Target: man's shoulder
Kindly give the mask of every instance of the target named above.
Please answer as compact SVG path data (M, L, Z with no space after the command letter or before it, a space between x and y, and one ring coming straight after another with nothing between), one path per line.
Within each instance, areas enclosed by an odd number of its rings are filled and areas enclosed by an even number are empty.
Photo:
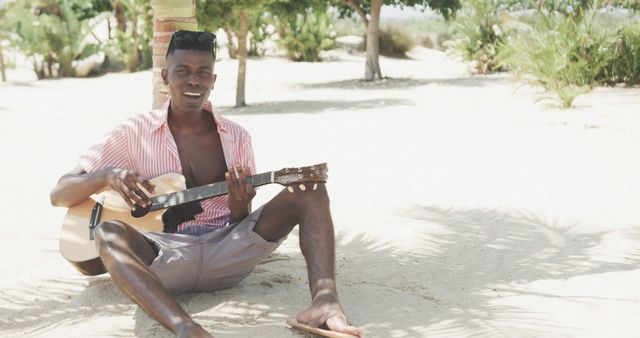
M221 129L225 131L225 134L232 138L236 141L249 140L251 139L249 132L243 127L237 123L220 115L216 115L219 124L221 124Z
M134 115L128 118L122 123L117 127L122 130L128 132L136 132L152 130L158 127L163 124L166 119L161 110L156 109L147 112Z

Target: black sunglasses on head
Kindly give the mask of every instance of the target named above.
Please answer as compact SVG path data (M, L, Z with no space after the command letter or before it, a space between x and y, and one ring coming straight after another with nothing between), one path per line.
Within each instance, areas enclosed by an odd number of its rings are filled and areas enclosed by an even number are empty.
M217 39L215 34L210 32L203 32L184 30L176 30L171 36L168 47L167 52L167 56L170 51L176 48L176 43L180 44L180 42L183 42L197 46L204 46L211 45L211 51L215 57L216 53L216 49ZM207 49L200 49L203 50L209 50Z

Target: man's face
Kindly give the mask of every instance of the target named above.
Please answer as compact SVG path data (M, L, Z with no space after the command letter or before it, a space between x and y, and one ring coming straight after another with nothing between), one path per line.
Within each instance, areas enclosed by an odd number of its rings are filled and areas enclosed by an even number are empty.
M215 82L216 76L213 72L214 59L212 53L207 51L185 50L177 49L167 58L167 68L162 70L162 76L165 84L167 84L172 98L172 109L177 109L182 112L187 113L192 113L199 112L209 96Z

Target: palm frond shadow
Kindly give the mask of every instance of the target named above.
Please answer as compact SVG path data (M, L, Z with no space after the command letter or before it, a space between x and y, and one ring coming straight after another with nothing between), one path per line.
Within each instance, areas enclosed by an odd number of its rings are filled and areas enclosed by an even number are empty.
M415 206L397 211L395 231L407 231L413 242L412 248L400 247L393 240L364 234L354 236L342 233L337 234L337 269L341 300L351 321L364 328L367 337L421 337L427 335L543 336L570 333L573 328L562 326L527 310L525 306L510 306L494 302L502 297L525 295L554 298L563 297L575 302L585 302L598 298L578 292L570 296L532 291L523 285L540 280L566 279L577 276L638 269L640 255L632 255L622 262L611 262L594 259L592 254L602 244L607 232L583 233L574 230L574 225L543 217L527 211L494 209L447 209L431 206ZM284 321L310 305L304 257L298 252L277 251L267 263L259 265L254 272L236 287L214 293L182 295L177 299L197 321L220 337L243 336L306 336L286 328ZM0 325L28 334L43 334L57 328L76 325L84 320L104 316L116 316L134 310L134 329L112 329L111 336L171 337L170 333L149 317L113 285L107 276L85 278L78 276L47 281L47 287L38 289L26 285L16 290L0 290ZM640 241L640 232L625 234L633 240ZM287 241L298 241L295 231ZM402 224L410 224L409 230L402 230Z
M459 336L471 334L493 336L529 336L554 335L560 332L569 332L572 328L556 326L546 318L542 318L519 307L497 305L491 301L501 297L511 297L530 293L519 286L534 281L548 279L566 279L578 276L636 269L640 260L640 255L633 256L623 263L593 260L592 255L607 234L603 232L587 234L573 231L574 225L546 219L528 211L485 209L446 209L430 206L416 206L401 212L405 217L425 224L426 230L420 234L424 246L431 248L428 254L413 260L414 267L406 270L406 278L417 282L417 288L424 295L437 300L437 305L427 309L415 307L410 310L424 313L424 321L420 323L399 320L394 323L394 329L380 334L403 332L402 328L437 326L430 333ZM494 321L499 318L509 318L512 327L498 327ZM592 297L578 294L570 297L574 301L587 301ZM422 336L416 332L404 330L408 336ZM542 297L557 298L556 294L537 294ZM384 328L376 328L377 333Z
M402 218L423 224L422 230L412 235L418 246L412 250L399 249L393 242L370 235L360 235L353 238L340 233L337 237L338 247L337 266L341 297L348 315L353 322L364 327L367 337L387 337L394 336L421 337L430 334L456 336L478 335L495 336L542 336L565 332L570 333L572 328L560 326L521 307L498 305L491 302L497 298L533 294L519 285L543 279L564 279L576 276L636 269L640 256L632 257L628 262L616 263L592 260L591 253L602 242L606 232L583 234L571 231L574 226L543 218L527 211L483 209L455 210L424 206L398 211ZM183 296L189 312L218 336L254 336L268 331L277 336L285 336L284 319L293 317L309 304L304 261L300 255L284 255L288 259L278 259L260 268L238 287L213 294ZM157 332L152 321L142 319L147 316L138 309L136 333ZM582 302L595 298L577 293L570 301ZM264 291L259 299L252 298L249 291L258 288ZM503 326L494 324L501 318L510 318ZM559 295L539 293L535 296L555 298ZM640 240L640 232L634 235Z
M108 276L92 277L87 278L78 276L44 280L45 287L37 286L43 284L43 281L36 281L32 283L21 285L20 288L0 291L0 326L20 332L24 335L45 335L52 330L76 324L88 319L121 313L129 308L129 301L119 291ZM107 303L95 302L95 294L109 297L114 301Z

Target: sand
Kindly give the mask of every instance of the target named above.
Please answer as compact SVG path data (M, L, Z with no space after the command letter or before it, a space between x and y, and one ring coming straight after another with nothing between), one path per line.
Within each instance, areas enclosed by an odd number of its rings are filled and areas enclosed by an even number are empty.
M364 56L331 51L322 63L292 63L279 58L253 59L248 62L247 97L250 108L234 109L236 61L223 59L217 63L218 82L212 96L218 111L247 128L251 133L260 171L324 162L329 163L329 188L337 236L337 270L340 295L350 320L364 328L366 337L559 337L633 337L640 331L640 166L640 89L600 88L577 99L575 108L562 110L546 102L536 102L539 92L532 87L514 85L510 75L470 76L465 65L435 50L415 49L409 59L381 59L382 71L392 79L374 83L358 82L364 71ZM47 196L59 177L77 164L77 156L123 119L148 110L151 103L151 71L128 74L109 74L98 78L33 81L28 78L0 86L0 151L4 156L0 189L4 221L0 231L0 336L88 337L170 337L170 333L151 319L112 284L108 276L86 277L79 274L58 254L58 236L65 209L51 207ZM179 301L191 315L218 337L307 337L287 328L284 323L309 304L305 266L295 230L281 248L237 287L217 293L179 296ZM254 206L268 201L280 188L273 186L260 188Z

